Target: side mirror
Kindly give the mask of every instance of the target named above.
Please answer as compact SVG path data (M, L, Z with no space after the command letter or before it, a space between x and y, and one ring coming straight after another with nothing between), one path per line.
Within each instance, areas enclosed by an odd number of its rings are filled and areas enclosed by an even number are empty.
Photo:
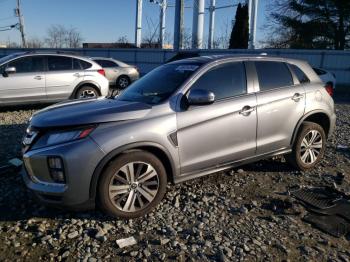
M190 91L187 98L187 100L189 105L206 105L214 103L215 99L215 96L213 92L207 90L199 89L195 89Z
M8 74L12 74L16 73L16 67L9 67L5 69L5 73Z

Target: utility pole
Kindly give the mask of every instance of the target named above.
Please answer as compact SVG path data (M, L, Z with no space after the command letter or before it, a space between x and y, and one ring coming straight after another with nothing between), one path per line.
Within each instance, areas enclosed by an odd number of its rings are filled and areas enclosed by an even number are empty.
M135 44L137 48L140 48L141 46L142 28L142 0L136 0L136 15L135 32Z
M22 47L25 48L26 48L27 45L26 44L25 34L24 27L24 21L21 10L20 1L21 0L17 0L17 7L16 7L15 12L16 16L19 18L19 30L21 34L22 43Z
M209 34L208 45L208 49L212 49L213 48L214 34L215 16L215 10L216 0L211 0L209 10L210 17L209 18Z
M184 6L184 0L176 0L175 5L175 14L174 33L174 50L178 51L179 50L182 48L183 44L183 26Z
M216 0L211 0L209 8L205 8L208 10L209 10L210 17L208 18L210 19L209 24L209 32L208 45L208 49L212 49L213 47L214 38L215 24L215 14L216 10L229 8L237 6L239 4L233 4L222 6L216 6Z
M205 1L203 0L194 0L193 3L193 18L192 39L192 48L195 49L202 49L203 47L203 41L204 21L204 15Z
M249 20L249 41L248 48L250 49L254 49L255 47L256 29L257 18L258 4L258 0L249 0L248 12Z
M167 4L167 0L162 0L160 8L160 29L159 34L160 48L164 48L165 32L166 14Z

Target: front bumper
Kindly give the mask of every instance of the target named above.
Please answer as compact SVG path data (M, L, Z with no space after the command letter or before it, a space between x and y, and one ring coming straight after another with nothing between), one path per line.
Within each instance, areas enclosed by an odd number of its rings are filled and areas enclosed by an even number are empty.
M68 143L30 151L23 154L24 166L22 173L23 179L27 187L35 193L39 200L45 204L64 207L72 209L89 209L94 207L94 199L90 199L90 188L92 175L97 165L104 155L103 151L99 147L90 137L84 139ZM66 180L65 184L56 183L51 179L47 163L47 156L59 156L63 161Z

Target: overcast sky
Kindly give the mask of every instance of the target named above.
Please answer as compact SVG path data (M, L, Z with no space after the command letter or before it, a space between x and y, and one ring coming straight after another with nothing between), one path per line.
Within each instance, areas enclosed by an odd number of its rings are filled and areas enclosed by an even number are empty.
M134 42L134 32L135 20L136 0L21 0L25 24L25 29L27 38L37 37L38 38L44 38L48 27L53 24L59 24L76 28L81 32L85 42L115 42L120 36L126 36L130 42ZM151 3L147 0L143 0L143 26L144 34L159 23L159 6ZM230 26L235 14L235 7L224 9L216 11L215 37L219 37L223 35L225 30ZM0 0L0 29L5 26L17 23L17 19L14 15L14 9L16 4L16 0ZM265 23L268 12L266 5L269 0L259 0L257 41L264 39L264 33L261 29ZM0 32L0 43L5 43L9 41L20 42L20 35L18 30L14 29L10 31ZM169 7L167 11L166 30L169 34L173 35L174 19L174 7ZM185 27L191 30L192 24L192 8L186 8L185 11ZM217 6L232 4L236 4L240 1L228 0L217 0ZM209 18L208 11L206 11L205 20L205 34L206 38L208 34L208 22ZM185 6L192 7L192 0L185 0ZM168 0L169 4L173 5L176 0ZM206 7L208 7L210 1L206 0Z

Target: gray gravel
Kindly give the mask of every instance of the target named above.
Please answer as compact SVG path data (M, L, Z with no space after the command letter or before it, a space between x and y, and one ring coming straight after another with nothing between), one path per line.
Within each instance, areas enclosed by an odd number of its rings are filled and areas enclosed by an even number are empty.
M328 185L337 187L341 192L350 193L350 152L349 148L350 144L350 104L337 105L337 130L328 143L325 159L315 170L305 173L294 171L280 158L261 161L225 173L215 174L174 186L169 185L166 197L155 211L143 218L127 221L109 218L98 211L75 213L43 207L35 201L32 194L26 190L19 175L15 172L0 175L0 261L26 260L31 261L66 260L70 261L143 260L188 260L201 261L218 260L222 261L243 260L266 261L296 260L307 261L313 260L350 261L349 237L335 238L321 232L300 220L305 212L303 207L288 197L285 193L289 188L302 185ZM0 164L20 154L20 141L28 119L35 110L0 111ZM116 240L134 237L137 243L121 248L117 245Z

